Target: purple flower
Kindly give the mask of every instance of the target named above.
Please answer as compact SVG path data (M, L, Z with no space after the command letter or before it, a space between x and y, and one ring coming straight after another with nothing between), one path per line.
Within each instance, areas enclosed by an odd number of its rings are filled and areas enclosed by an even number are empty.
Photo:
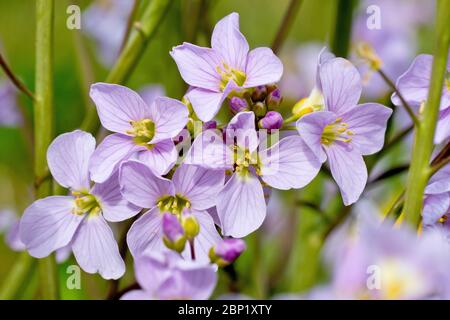
M259 228L266 216L266 205L263 188L260 179L266 184L271 187L284 190L292 188L300 188L308 184L317 174L321 164L299 136L288 136L269 148L265 148L260 142L265 140L263 136L258 137L258 133L255 129L255 114L251 112L241 112L233 117L225 131L226 135L225 142L221 133L214 130L208 130L196 138L184 161L189 164L199 165L210 168L221 168L234 172L218 196L216 207L223 234L237 238L243 237Z
M303 139L322 163L328 159L331 172L341 191L342 197L345 205L350 205L358 200L367 182L367 170L362 156L378 152L383 146L387 121L393 110L376 103L368 103L357 105L361 94L361 80L358 71L348 60L341 58L330 58L320 65L318 75L319 86L322 92L324 104L322 110L306 114L297 121L297 129Z
M165 213L177 215L181 219L184 215L191 214L195 217L200 226L200 232L195 239L194 245L197 258L201 261L208 261L208 250L221 239L215 228L213 220L206 210L214 206L218 194L223 186L224 180L224 170L209 170L194 166L182 165L176 170L171 180L155 175L149 167L142 163L131 160L121 164L120 175L121 192L126 199L135 205L151 209L137 220L130 229L127 236L127 240L130 251L135 258L146 251L159 250L164 250L163 235L163 217ZM190 251L186 247L186 254Z
M133 1L113 0L100 0L88 7L82 14L83 30L94 39L97 44L101 60L104 65L108 66L112 65L119 54L120 47L124 38L127 26L127 22L133 6Z
M374 217L364 214L360 216L359 223L355 226L348 225L332 234L325 248L326 258L332 272L331 277L331 282L328 288L328 298L343 299L410 299L443 298L448 297L449 288L448 275L448 269L450 265L450 244L440 231L434 230L428 230L419 239L416 232L405 227L401 228L394 228L389 224L383 224Z
M219 264L226 265L234 262L243 252L246 248L246 245L244 241L240 239L227 238L219 242L215 247L211 248L210 255L212 261Z
M46 257L51 253L70 244L76 259L82 269L89 273L99 272L104 279L118 279L125 273L125 266L118 249L113 233L106 220L113 222L125 220L137 214L141 209L128 202L121 196L118 181L118 174L114 174L104 183L96 184L91 187L88 165L95 148L95 139L88 133L78 130L63 134L57 137L49 147L47 154L48 165L53 177L60 185L69 189L72 195L67 196L50 196L36 201L26 209L20 223L20 236L31 256L38 258Z
M269 111L259 122L259 127L265 129L279 129L282 127L283 123L283 118L280 113L279 113L275 111Z
M104 182L118 167L122 161L132 158L143 162L159 175L167 173L175 163L178 155L172 138L176 137L186 124L188 119L188 110L185 105L176 100L164 97L159 97L154 100L153 104L147 105L138 94L128 88L113 84L97 83L91 86L90 95L96 105L101 123L106 129L115 133L108 136L102 141L93 154L90 164L90 170L93 180L97 182Z
M399 77L397 81L396 86L407 102L412 106L418 108L425 103L428 96L428 90L430 82L433 59L432 55L422 54L416 57L411 65L406 72ZM450 136L450 127L448 124L450 120L450 81L449 77L450 71L450 61L447 62L447 73L442 92L439 117L434 139L436 144L438 144L442 142ZM394 93L392 97L392 102L398 106L402 104L396 93Z
M282 62L275 56L270 48L261 47L250 51L247 41L239 29L239 14L232 13L216 23L211 40L211 48L201 47L188 43L175 47L170 53L174 59L185 82L194 87L186 94L199 118L203 121L209 121L216 115L223 101L234 91L238 91L276 82L280 80L283 70Z
M2 82L0 85L0 126L11 127L16 127L22 125L23 120L18 108L16 93L15 89L10 83L6 82Z
M131 291L122 296L121 300L151 300L155 299L164 300L204 300L210 297L217 283L217 277L214 266L200 263L194 261L184 260L178 255L173 252L149 252L144 255L137 257L135 261L135 273L137 281L142 289Z
M431 177L425 190L425 195L424 206L422 214L423 226L436 224L438 222L445 222L447 218L447 215L450 211L450 165L446 165Z

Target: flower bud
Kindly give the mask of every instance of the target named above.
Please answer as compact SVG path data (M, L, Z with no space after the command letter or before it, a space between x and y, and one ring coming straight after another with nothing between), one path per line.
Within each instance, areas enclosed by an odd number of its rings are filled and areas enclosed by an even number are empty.
M266 86L257 86L254 90L252 94L251 98L253 102L264 101L267 95L267 90Z
M269 109L274 109L278 107L281 103L282 99L281 92L278 88L269 93L266 99L266 105L267 105Z
M258 124L261 129L269 129L267 130L275 129L279 129L282 127L283 123L283 118L280 113L279 113L275 111L269 111L265 116L265 117L260 120Z
M209 252L209 256L212 262L222 267L226 266L234 262L242 253L246 249L246 245L244 241L240 239L228 238L218 243L216 246L211 248Z
M256 116L259 117L263 117L267 113L267 109L266 105L262 102L258 102L253 105L253 110Z
M277 89L278 88L276 84L269 84L267 85L266 86L267 92L269 93Z
M233 96L229 101L229 106L232 112L235 114L240 113L238 112L248 111L250 110L249 106L246 100L235 96Z
M210 120L212 121L208 121L203 124L203 130L214 129L218 128L217 127L217 122L214 120Z
M162 226L163 232L163 241L166 246L170 249L174 250L181 253L184 249L186 241L186 237L184 235L184 231L182 226L176 215L168 213L165 213L163 216Z
M197 220L194 215L189 214L187 214L182 217L182 224L184 231L185 236L189 239L193 239L199 234L200 228L199 224Z

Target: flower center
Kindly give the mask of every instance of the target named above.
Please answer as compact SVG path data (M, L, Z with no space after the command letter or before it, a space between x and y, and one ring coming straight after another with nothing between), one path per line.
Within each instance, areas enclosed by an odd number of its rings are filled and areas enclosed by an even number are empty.
M218 66L217 65L216 70L221 77L220 86L221 91L223 91L230 80L232 80L239 86L243 86L245 82L246 78L246 74L242 71L230 67L225 63L223 63L223 68L222 68Z
M351 130L348 129L348 124L343 122L342 123L342 118L337 118L333 123L329 124L324 128L321 139L321 143L326 145L330 145L335 141L340 141L345 143L349 143L351 141L354 134Z
M101 210L99 203L97 199L94 195L87 193L74 191L72 194L75 198L75 203L76 207L73 211L74 214L81 215L85 213L91 214L94 215L99 214Z
M149 143L153 138L155 133L155 125L153 121L149 119L141 119L143 120L136 121L130 120L130 124L132 127L132 129L126 131L127 134L133 135L133 139L136 144L141 145L145 145Z
M157 203L157 205L159 208L161 212L169 212L178 215L182 213L185 208L189 208L192 206L191 205L190 201L186 198L178 194L174 195L176 196L165 196L159 199Z
M246 175L249 171L250 166L254 166L258 173L258 160L257 153L255 152L251 153L248 149L243 150L237 146L234 146L234 156L235 170L237 173L241 173L242 175Z

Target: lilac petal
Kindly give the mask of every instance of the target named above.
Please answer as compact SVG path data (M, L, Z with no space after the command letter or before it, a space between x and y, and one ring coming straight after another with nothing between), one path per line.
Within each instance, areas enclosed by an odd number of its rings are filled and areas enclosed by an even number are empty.
M448 108L440 112L435 134L434 141L437 145L443 142L448 138L450 137L450 105Z
M209 298L213 292L217 282L217 275L215 269L212 265L207 265L195 262L183 260L180 260L177 265L177 268L173 276L165 280L161 285L158 291L158 298L163 299L181 299L204 300Z
M135 258L135 273L136 279L140 286L146 291L147 291L150 297L155 298L155 295L159 287L163 281L172 275L173 261L177 261L179 259L179 255L172 251L165 251L151 250Z
M440 194L446 192L450 192L450 165L447 165L438 171L431 177L425 190L425 194Z
M321 167L321 163L310 149L305 143L301 137L297 136L288 136L267 150L260 151L259 155L262 164L261 169L261 177L263 181L274 188L286 190L292 188L301 188L308 184L318 173Z
M343 121L349 125L348 128L355 134L351 136L352 140L351 142L354 147L357 148L362 155L369 155L380 151L384 144L384 140L387 122L392 113L392 109L386 107L380 104L374 103L364 103L366 104L361 104L342 115Z
M283 73L283 65L281 61L273 52L270 48L261 47L254 49L249 52L248 57L246 69L246 80L243 87L248 88L256 87L256 86L279 82Z
M432 225L436 223L439 219L449 211L450 205L450 197L449 193L444 193L440 194L435 194L429 195L425 198L423 210L422 215L424 225Z
M143 208L150 208L154 207L162 196L169 195L174 195L174 188L172 182L169 180L158 176L153 173L149 167L142 163L137 161L130 161L132 160L122 163L120 170L119 179L122 194L127 200L136 205Z
M209 256L209 250L218 243L222 240L216 228L213 220L211 216L205 211L192 211L191 213L195 216L200 226L200 231L194 241L194 245L196 256L196 261L203 263L207 263L210 261ZM189 259L190 259L190 244L187 244L186 248L182 255Z
M226 129L226 144L232 146L235 140L237 145L243 150L248 150L252 152L256 150L259 144L258 134L255 129L255 116L254 112L251 111L247 112L241 112L237 114L230 120L228 125Z
M215 50L208 48L201 47L188 43L184 43L173 48L170 54L177 64L181 76L185 82L192 86L209 90L219 92L220 76L216 68L222 65L221 57Z
M112 134L104 138L93 154L90 161L89 166L91 177L92 180L100 183L106 181L119 166L121 162L126 160L134 153L144 148L135 145L130 137L120 134Z
M89 161L94 151L96 142L94 137L91 134L78 130L72 132L62 134L56 138L50 145L47 152L47 159L50 171L57 182L64 187L79 191L89 189Z
M221 227L220 219L218 215L216 207L212 207L212 208L207 209L208 214L211 216L214 222L217 226Z
M91 194L95 195L100 205L104 218L111 222L119 222L130 218L136 215L140 212L141 208L132 204L125 199L120 192L119 181L119 174L117 170L108 180L103 183L99 183L95 184L91 191Z
M415 107L419 107L421 103L425 101L428 95L428 89L430 81L433 58L431 55L425 54L421 54L416 57L411 65L405 73L398 78L396 86L403 96L408 104ZM394 93L392 97L392 102L399 107L402 104L398 96Z
M72 242L69 243L69 244L63 247L56 250L55 257L56 262L60 264L63 263L68 260L72 253Z
M21 241L20 236L20 221L16 221L11 227L8 232L6 236L6 241L9 247L14 251L24 251L26 248L25 244Z
M186 94L188 98L191 103L194 110L199 119L205 122L212 120L219 110L223 102L230 93L237 88L236 84L232 81L229 81L223 91L224 92L218 92L200 88L195 88L191 90Z
M198 165L206 168L215 169L224 169L231 168L233 164L233 150L225 144L222 134L219 130L206 130L198 136L195 139L184 160L184 164Z
M148 292L144 290L131 290L123 295L120 299L121 300L152 300L151 297L151 293Z
M339 115L349 110L358 104L362 89L361 78L359 73L352 63L345 59L341 58L335 58L329 60L321 65L320 74L319 74L326 106L328 110L334 112Z
M326 111L318 111L306 115L299 119L296 124L296 127L300 135L304 141L313 152L319 160L322 163L326 161L327 157L322 147L321 140L324 128L329 124L335 121L337 117L334 113Z
M212 170L192 165L182 164L175 172L172 180L175 187L176 193L185 197L189 200L193 209L198 210L205 210L212 207L216 204L216 197L223 187L225 179L225 174L223 170Z
M155 99L154 103L151 108L151 118L156 125L154 138L149 142L152 144L176 137L179 132L184 128L188 120L189 111L185 105L177 100L165 97L160 97Z
M125 264L120 254L118 246L111 229L101 215L90 215L84 220L76 234L72 246L74 255L79 265L85 272L93 274L98 272L104 279L119 279L125 272Z
M146 251L152 252L153 251L161 251L165 249L162 239L163 235L162 228L162 215L158 208L153 208L146 213L135 222L132 225L127 235L127 243L131 253L135 258L141 255Z
M212 48L221 54L225 63L232 68L245 72L245 68L247 60L247 55L249 50L249 46L246 39L239 29L239 14L234 12L218 21L215 26L212 34L211 43Z
M335 142L325 149L328 158L331 171L333 177L340 189L344 204L347 206L357 201L362 193L367 181L367 168L361 155L356 150L348 150L347 146L342 145L338 142Z
M317 61L316 76L316 88L320 91L322 92L322 85L320 81L320 69L322 65L323 64L328 61L336 57L335 56L334 54L328 51L327 47L324 47L320 50Z
M174 143L172 140L168 139L169 140L164 140L154 145L149 149L144 149L136 153L132 157L132 159L135 159L147 165L155 174L160 175L165 175L169 171L170 171L175 164L178 158L178 153Z
M126 134L126 132L132 128L130 124L131 120L137 121L145 118L148 108L146 104L138 94L132 90L126 87L114 84L102 83L96 83L91 86L90 92L90 96L96 105L98 114L103 127L110 131Z
M266 213L266 207L263 190L260 182L257 177L250 173L244 176L235 173L227 183L222 191L219 195L217 201L217 210L221 223L223 236L224 235L240 238L244 237L259 228L265 219Z
M77 229L85 215L79 215L72 213L75 207L74 198L69 196L53 196L37 200L26 209L20 223L20 237L32 257L40 258L45 257L57 249L66 246L72 239Z

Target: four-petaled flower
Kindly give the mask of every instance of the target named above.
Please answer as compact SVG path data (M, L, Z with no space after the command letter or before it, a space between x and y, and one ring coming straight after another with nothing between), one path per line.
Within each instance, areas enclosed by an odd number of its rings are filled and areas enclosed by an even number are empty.
M194 242L197 260L208 261L208 250L221 239L215 228L214 221L206 210L215 205L217 196L224 184L224 170L211 170L189 165L182 165L174 172L172 180L155 175L149 167L142 163L131 160L122 164L120 170L120 185L123 196L132 203L143 208L151 209L137 220L130 229L127 236L127 241L131 254L136 257L148 250L164 250L163 235L163 217L165 213L175 214L181 220L187 215L193 215L197 220L201 230ZM185 254L189 254L188 247Z
M176 63L184 81L192 87L187 96L200 120L209 121L216 115L223 101L233 92L252 88L262 85L278 82L283 72L283 66L281 62L274 54L270 48L263 47L250 50L246 39L239 29L239 14L233 12L218 22L214 28L211 40L211 48L200 47L186 42L174 48L170 53Z
M180 102L171 98L157 97L151 105L147 105L137 93L123 86L103 83L97 83L91 86L90 96L95 102L102 126L115 133L108 136L102 141L93 154L90 164L92 179L97 182L104 182L119 165L122 161L132 158L143 162L152 168L156 173L161 175L167 173L176 162L178 154L172 140L186 125L188 118L188 108Z
M327 61L322 61L318 69L318 81L322 96L324 105L320 106L322 110L309 113L300 118L296 123L297 129L303 139L322 163L328 159L332 175L341 190L342 197L345 205L350 205L358 200L367 182L367 169L362 156L378 152L383 146L387 121L392 113L391 109L376 103L368 103L357 105L362 91L360 76L356 68L346 59L328 57Z
M78 263L86 272L91 273L99 272L104 279L118 279L125 273L125 267L112 231L105 220L113 222L123 221L139 213L140 208L126 201L121 195L118 180L118 174L114 172L106 182L91 185L88 167L89 161L94 151L96 142L92 134L77 130L72 132L63 134L56 138L49 147L47 154L48 165L54 179L61 185L69 189L71 194L67 196L50 196L36 201L26 209L20 224L20 235L22 241L31 255L38 258L45 257L56 250L70 245Z

